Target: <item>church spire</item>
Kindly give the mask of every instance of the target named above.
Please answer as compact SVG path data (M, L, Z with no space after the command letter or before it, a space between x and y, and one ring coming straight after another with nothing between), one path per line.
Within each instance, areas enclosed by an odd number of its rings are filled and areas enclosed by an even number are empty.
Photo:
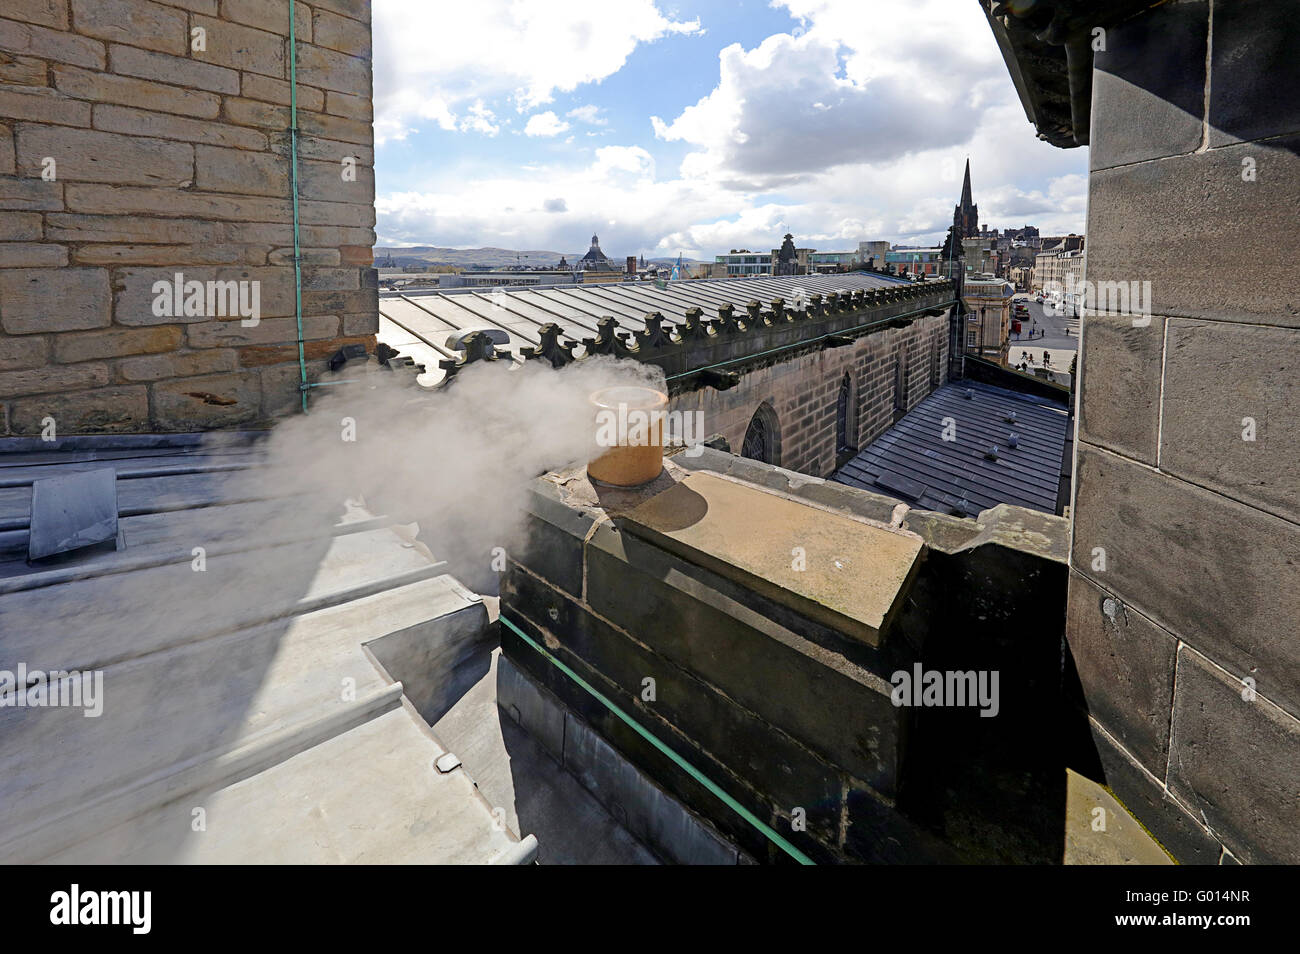
M963 186L960 203L963 210L970 208L973 204L970 174L970 167L969 158L966 159L965 172Z

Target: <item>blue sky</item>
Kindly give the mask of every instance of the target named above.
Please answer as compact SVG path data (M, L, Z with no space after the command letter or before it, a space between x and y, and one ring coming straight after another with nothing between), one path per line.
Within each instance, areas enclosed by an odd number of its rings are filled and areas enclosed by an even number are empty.
M652 0L611 0L589 7L551 0L477 0L473 5L425 0L374 0L378 243L541 248L580 253L597 231L607 254L685 255L700 258L739 247L768 249L790 230L802 246L838 251L870 238L917 244L941 239L960 189L961 165L970 156L975 196L986 224L1002 227L1031 223L1051 232L1083 231L1087 149L1061 151L1035 140L979 6L968 0L803 0L663 3Z

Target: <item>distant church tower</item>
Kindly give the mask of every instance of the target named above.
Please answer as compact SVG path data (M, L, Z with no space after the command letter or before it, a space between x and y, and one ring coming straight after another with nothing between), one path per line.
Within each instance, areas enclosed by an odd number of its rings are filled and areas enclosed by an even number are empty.
M953 230L956 238L978 237L979 233L979 225L978 206L972 202L972 195L969 159L967 159L960 203L954 208Z

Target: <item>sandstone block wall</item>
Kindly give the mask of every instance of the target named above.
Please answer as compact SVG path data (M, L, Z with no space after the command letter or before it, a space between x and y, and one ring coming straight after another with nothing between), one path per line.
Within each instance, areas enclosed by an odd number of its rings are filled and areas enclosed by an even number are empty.
M299 409L298 335L295 314L290 146L288 0L8 0L0 9L0 435L36 435L53 419L58 434L167 431L256 426ZM304 347L310 380L319 376L328 357L346 342L371 344L378 326L377 284L372 266L374 204L370 0L321 0L296 4ZM258 283L261 315L254 326L226 307L176 315L156 314L154 284L181 273L184 281Z
M1298 387L1300 368L1300 117L1299 2L1178 0L1110 30L1094 64L1087 281L1150 282L1151 314L1088 315L1083 323L1068 639L1107 784L1180 861L1207 863L1300 861L1300 510Z
M671 405L674 410L702 411L704 432L726 436L733 452L739 454L750 422L761 405L767 404L774 412L779 432L779 457L771 462L789 470L826 478L837 468L837 403L843 375L848 374L851 384L850 438L862 450L895 422L895 407L908 411L948 378L948 319L946 315L919 318L906 327L878 331L855 339L851 345L821 350L744 373L738 385L722 392L711 387L674 396Z

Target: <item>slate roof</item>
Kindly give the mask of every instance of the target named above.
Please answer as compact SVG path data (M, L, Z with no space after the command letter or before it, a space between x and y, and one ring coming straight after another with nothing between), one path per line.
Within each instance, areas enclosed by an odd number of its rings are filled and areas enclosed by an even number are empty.
M508 332L510 343L498 347L510 351L515 359L524 360L520 349L540 344L539 328L551 322L560 326L566 339L576 342L596 335L598 319L607 315L617 319L621 329L633 332L645 329L644 315L658 311L665 317L665 329L684 320L687 308L700 307L711 317L720 304L733 304L739 313L751 299L767 303L779 297L791 303L797 288L807 296L911 284L905 279L865 272L847 274L675 281L660 289L654 282L630 282L508 290L456 289L404 294L380 294L380 339L430 369L422 383L432 384L442 377L437 360L458 356L445 345L450 333L496 328Z
M1008 504L1056 514L1061 461L1070 421L1064 403L972 381L960 381L942 386L832 476L837 482L897 498L921 509L972 516L999 504ZM943 440L948 418L955 427L952 441ZM994 444L999 449L996 461L985 456ZM1009 434L1018 434L1018 447L1009 447ZM1014 412L1014 424L1006 420Z

